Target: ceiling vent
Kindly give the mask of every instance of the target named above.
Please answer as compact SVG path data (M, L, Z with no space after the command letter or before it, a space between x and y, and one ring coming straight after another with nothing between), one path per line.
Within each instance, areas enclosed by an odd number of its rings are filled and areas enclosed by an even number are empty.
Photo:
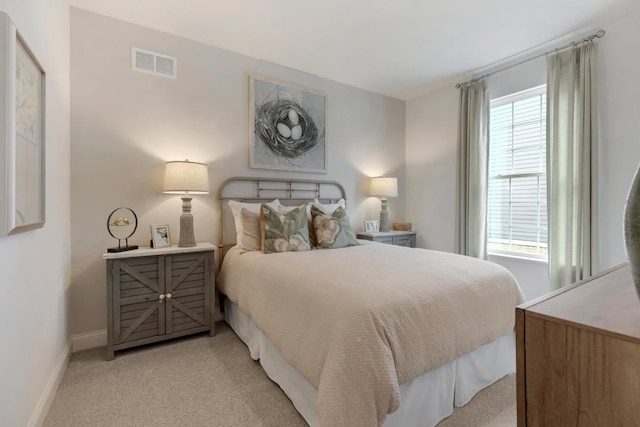
M138 71L175 79L177 78L177 60L176 58L150 51L132 47L131 55L132 61L132 69Z

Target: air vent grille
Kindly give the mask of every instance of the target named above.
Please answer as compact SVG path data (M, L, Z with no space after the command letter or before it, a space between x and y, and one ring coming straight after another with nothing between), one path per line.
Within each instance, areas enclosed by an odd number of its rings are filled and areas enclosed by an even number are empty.
M153 74L164 77L177 78L177 60L176 58L154 52L133 47L132 50L132 70Z
M156 59L156 72L168 75L173 75L174 70L173 69L175 61L174 59L169 59L162 57L157 56Z
M154 72L155 68L154 62L155 60L155 56L151 54L139 51L135 51L135 68L142 69L142 70Z

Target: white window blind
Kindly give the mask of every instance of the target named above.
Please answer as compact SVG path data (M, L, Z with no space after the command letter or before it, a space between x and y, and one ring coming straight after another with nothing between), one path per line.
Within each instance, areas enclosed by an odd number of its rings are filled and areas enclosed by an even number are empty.
M547 213L546 190L546 86L542 86L491 101L490 108L488 226L488 251L494 253L513 253L519 256L527 256L547 259Z

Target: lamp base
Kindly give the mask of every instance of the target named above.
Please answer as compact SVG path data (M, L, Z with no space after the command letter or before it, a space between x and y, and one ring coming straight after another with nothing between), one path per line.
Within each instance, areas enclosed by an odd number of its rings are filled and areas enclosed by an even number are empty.
M193 224L193 215L183 213L180 217L180 237L178 247L191 247L196 246Z
M389 230L389 220L387 206L387 199L382 197L381 202L381 209L380 214L379 231L382 232L388 232Z

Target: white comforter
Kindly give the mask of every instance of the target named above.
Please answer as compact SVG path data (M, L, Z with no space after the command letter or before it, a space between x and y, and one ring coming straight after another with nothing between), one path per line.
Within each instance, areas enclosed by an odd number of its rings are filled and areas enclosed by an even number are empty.
M268 254L231 249L226 256L218 278L218 289L236 303L270 339L286 360L318 390L317 410L320 426L373 426L382 424L387 413L393 412L400 406L399 385L467 353L508 333L514 326L515 306L523 301L522 294L514 278L506 269L490 262L448 253L371 243L349 248Z

